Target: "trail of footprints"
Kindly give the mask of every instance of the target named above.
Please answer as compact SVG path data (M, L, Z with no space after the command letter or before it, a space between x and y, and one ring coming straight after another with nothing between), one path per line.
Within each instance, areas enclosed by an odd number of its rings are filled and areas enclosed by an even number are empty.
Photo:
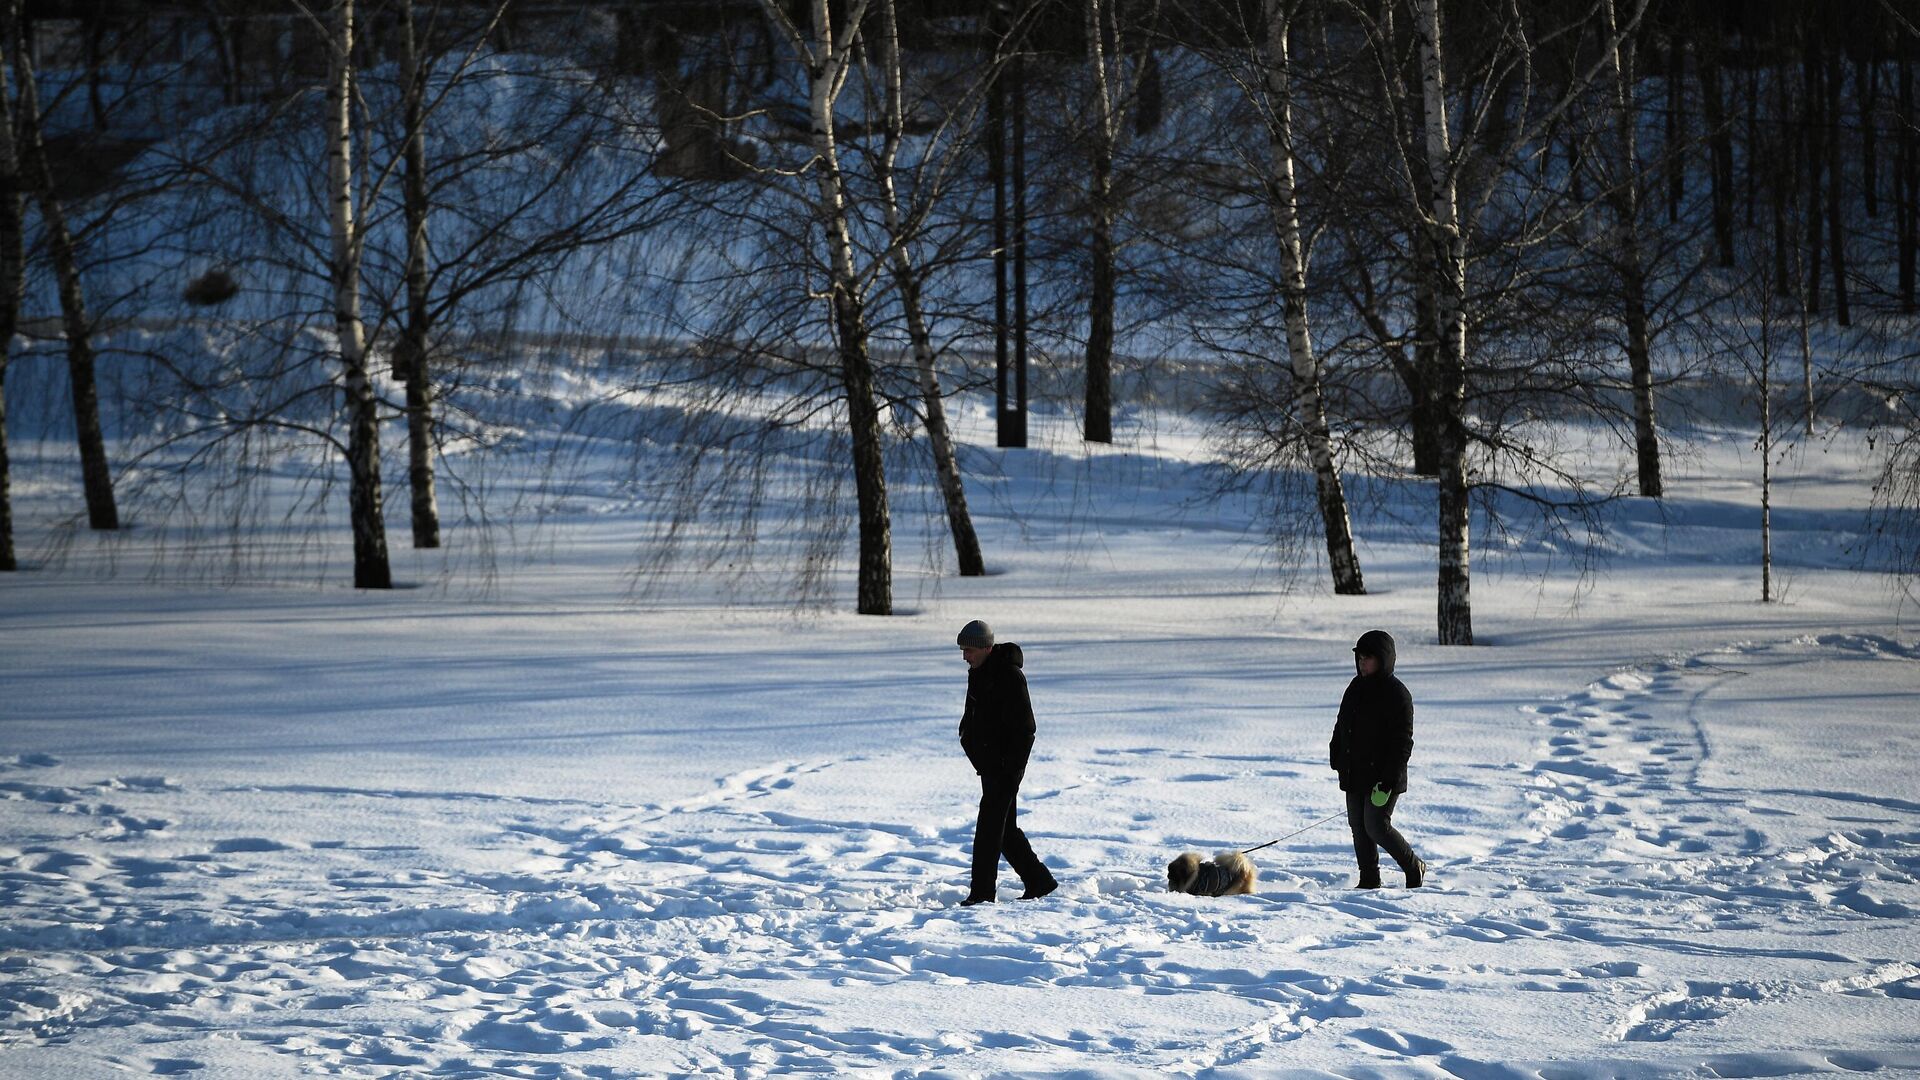
M1893 834L1871 828L1830 834L1810 845L1781 850L1767 833L1768 816L1782 813L1751 805L1739 795L1709 791L1700 784L1700 766L1712 752L1693 706L1710 688L1743 676L1742 657L1776 648L1813 647L1875 652L1913 660L1915 651L1884 639L1831 635L1815 641L1740 647L1609 676L1562 700L1526 708L1544 730L1544 757L1532 768L1527 832L1500 853L1521 862L1543 848L1557 851L1554 861L1591 867L1593 908L1671 922L1679 911L1712 911L1711 921L1689 936L1717 927L1735 929L1859 913L1875 917L1912 918L1920 910L1880 895L1879 881L1909 888L1920 880L1920 834ZM1746 1007L1808 990L1869 995L1920 996L1920 970L1894 966L1905 974L1860 986L1839 979L1812 989L1783 983L1686 981L1656 989L1657 972L1634 972L1630 984L1648 987L1625 1009L1611 1033L1627 1042L1664 1042ZM1605 941L1610 936L1599 920L1587 920L1578 902L1560 905L1569 916L1551 931L1565 936ZM1548 931L1546 924L1518 928L1525 934ZM1473 934L1474 923L1455 932Z
M1348 916L1339 930L1293 948L1289 967L1248 962L1260 912L1166 896L1143 875L1089 872L1054 898L1049 928L981 927L979 913L957 914L956 853L968 843L971 821L927 829L795 817L770 798L827 765L795 762L723 778L708 795L673 806L545 808L503 799L478 811L497 820L498 871L402 870L344 863L321 890L290 894L275 859L310 855L264 837L229 837L184 853L163 854L183 791L167 779L139 776L66 787L43 779L61 763L45 758L0 759L0 798L44 811L45 830L0 848L0 906L12 914L0 958L0 1043L62 1043L98 1027L135 1027L153 1052L115 1064L154 1075L193 1072L195 1040L216 1032L299 1062L301 1071L358 1076L402 1071L591 1077L620 1075L621 1052L643 1044L689 1073L756 1077L839 1068L919 1070L974 1052L1036 1043L1081 1051L1122 1066L1189 1070L1247 1064L1330 1023L1357 1047L1471 1076L1476 1069L1442 1040L1366 1023L1369 997L1450 988L1451 971L1394 970L1350 978L1312 970L1323 956L1368 943L1417 942L1445 934L1490 943L1546 938L1609 943L1598 909L1630 908L1646 918L1674 918L1677 897L1728 898L1714 872L1731 864L1791 902L1879 917L1912 917L1902 898L1875 882L1920 879L1920 837L1864 830L1779 852L1750 814L1697 789L1708 748L1688 706L1730 669L1700 660L1614 674L1565 699L1531 708L1544 736L1524 834L1494 854L1520 865L1549 853L1542 880L1589 874L1590 893L1547 899L1535 914L1410 914L1390 896L1317 893L1331 882L1275 871L1264 904L1281 917L1296 899ZM902 996L987 984L1006 992L1087 989L1235 1000L1241 1021L1201 1039L1149 1041L1071 1028L1032 1033L958 1024L932 1039L910 1025L820 1023L819 1007L793 997L794 987ZM1565 969L1514 969L1518 989L1590 994L1620 1004L1610 1035L1621 1042L1668 1042L1757 1003L1804 991L1920 999L1920 969L1894 964L1811 988L1774 983L1677 981L1636 960ZM452 813L452 803L415 802L411 814Z
M1528 834L1507 847L1511 855L1546 845L1558 851L1555 861L1587 859L1595 870L1594 892L1606 905L1638 900L1651 912L1665 907L1674 888L1685 890L1698 881L1690 865L1712 852L1735 846L1751 852L1764 846L1764 835L1734 826L1694 794L1699 768L1708 751L1702 732L1689 721L1688 703L1714 682L1738 674L1697 660L1611 674L1563 700L1525 708L1546 731L1544 756L1532 770ZM1667 1041L1695 1025L1721 1019L1743 1004L1761 1000L1759 991L1695 983L1655 990L1658 974L1635 967L1626 985L1643 987L1614 1024L1610 1035L1621 1042ZM1520 928L1532 936L1555 929L1574 935L1597 932L1573 919L1555 928L1542 923ZM1489 927L1481 920L1455 932L1507 934L1512 926ZM1663 859L1680 865L1676 873L1649 873Z
M1158 1066L1196 1054L1224 1064L1359 1011L1351 999L1378 989L1305 971L1239 970L1231 946L1249 939L1226 913L1190 903L1182 911L1136 876L1093 877L1061 900L1089 933L1027 934L983 945L979 927L956 920L955 852L964 847L970 822L932 831L805 820L754 805L821 765L796 764L726 779L697 804L701 835L691 836L684 806L592 811L571 816L502 804L499 846L541 866L540 873L475 875L364 869L333 874L325 892L280 897L266 864L289 845L239 836L184 855L114 859L68 838L0 850L0 900L24 917L7 931L13 952L0 962L0 1042L71 1042L95 1027L137 1028L155 1053L116 1065L155 1074L194 1070L192 1038L224 1031L298 1060L303 1071L367 1076L396 1070L518 1072L564 1057L566 1075L614 1074L617 1044L662 1039L688 1072L758 1077L855 1061L918 1067L977 1049L1042 1042ZM820 1026L776 991L796 978L810 985L1064 987L1236 996L1260 1018L1205 1045L1113 1045L1109 1033L959 1030L930 1042L918 1031ZM1220 970L1164 961L1169 947L1222 946ZM47 807L89 803L85 791L20 784L21 798L55 791ZM153 800L182 793L165 780L122 780ZM1093 931L1117 923L1130 927L1120 942ZM274 1024L249 1024L246 1017L271 1012ZM1162 907L1142 920L1142 903Z
M357 1075L427 1067L508 1072L564 1054L570 1071L594 1075L594 1054L630 1038L673 1040L687 1070L756 1077L853 1059L910 1064L1030 1040L1019 1031L955 1030L930 1043L912 1032L817 1029L805 1012L740 983L738 976L889 985L903 982L1045 988L1089 987L1236 997L1261 1006L1262 1017L1200 1045L1095 1044L1102 1036L1070 1031L1037 1040L1155 1065L1192 1058L1228 1065L1336 1019L1362 1015L1354 1001L1380 988L1306 971L1237 969L1232 949L1251 940L1226 914L1198 905L1141 918L1140 902L1166 903L1139 875L1092 875L1071 905L1093 941L1106 925L1131 925L1124 941L1092 948L1074 940L1018 940L982 949L977 929L952 922L954 855L969 840L966 821L933 833L812 821L753 809L753 803L823 765L796 764L729 777L689 804L562 817L502 809L501 844L543 863L539 873L470 876L360 868L329 874L327 894L278 898L262 860L291 847L264 837L230 837L185 854L106 856L112 830L66 831L0 854L0 891L9 911L31 913L7 931L15 954L0 962L0 1042L69 1042L93 1027L138 1028L156 1048L223 1029L301 1060L302 1070ZM182 792L167 779L133 777L76 787L13 781L0 790L63 814L129 816L97 797L114 790L161 802ZM195 1070L191 1055L157 1052L115 1064L160 1075ZM1223 946L1221 969L1162 961L1169 946ZM698 810L708 836L689 840L683 815ZM47 759L5 763L11 771L56 767ZM279 1022L256 1028L242 1018L270 1011ZM1406 1038L1363 1028L1384 1047ZM154 816L152 832L162 841L172 821Z
M1598 840L1640 856L1689 855L1706 851L1735 833L1698 808L1671 819L1661 811L1675 804L1696 801L1690 793L1706 748L1699 730L1687 722L1684 704L1712 676L1680 665L1665 665L1651 672L1618 672L1563 700L1526 708L1548 729L1547 756L1534 767L1530 842Z

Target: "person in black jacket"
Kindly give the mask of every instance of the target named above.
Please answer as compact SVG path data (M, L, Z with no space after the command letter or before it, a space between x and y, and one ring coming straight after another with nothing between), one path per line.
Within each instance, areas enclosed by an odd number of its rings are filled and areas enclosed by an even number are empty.
M1394 674L1397 653L1393 638L1383 630L1371 630L1362 635L1353 649L1357 674L1344 693L1330 744L1330 765L1338 774L1344 794L1360 876L1358 888L1380 888L1378 849L1384 848L1403 869L1409 889L1423 886L1427 865L1416 857L1405 838L1392 826L1392 813L1408 785L1408 767L1413 745L1413 702L1409 691Z
M1022 665L1021 647L1011 642L995 645L990 627L977 620L967 623L956 640L969 667L967 697L959 731L961 746L981 780L982 792L972 853L970 890L962 906L994 901L999 864L1002 853L1026 886L1021 900L1046 896L1058 886L1052 874L1040 861L1016 821L1016 797L1035 737L1036 728Z

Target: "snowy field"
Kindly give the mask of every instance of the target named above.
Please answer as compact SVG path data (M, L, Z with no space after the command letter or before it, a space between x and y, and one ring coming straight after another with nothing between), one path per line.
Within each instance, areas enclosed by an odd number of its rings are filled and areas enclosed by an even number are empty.
M993 576L967 581L928 573L917 526L897 531L899 618L856 618L844 576L831 613L795 616L776 598L723 604L691 594L641 606L623 591L640 510L581 494L572 531L483 595L405 547L404 491L388 502L398 579L428 586L365 596L331 583L221 589L149 575L131 555L114 575L84 536L63 568L0 579L0 1076L657 1076L661 1075L1718 1077L1920 1073L1920 632L1884 578L1854 568L1868 490L1851 436L1803 448L1782 463L1775 538L1786 602L1759 604L1757 467L1742 436L1699 440L1670 463L1665 514L1633 500L1614 511L1611 561L1583 587L1531 550L1475 553L1475 648L1435 647L1429 514L1416 494L1372 493L1357 515L1370 596L1335 599L1311 567L1291 588L1271 570L1246 503L1195 501L1200 441L1174 424L1093 454L1055 425L1032 452L995 451L975 407L972 495ZM1247 847L1315 823L1341 806L1325 745L1359 632L1391 630L1417 709L1412 785L1395 820L1434 869L1430 889L1357 892L1344 821L1327 822L1256 854L1258 895L1214 900L1166 894L1162 866L1179 851ZM1028 903L1007 871L998 904L960 910L977 785L954 740L965 680L953 633L976 616L1023 646L1041 733L1021 801L1023 822L1062 890ZM70 479L19 445L25 554Z

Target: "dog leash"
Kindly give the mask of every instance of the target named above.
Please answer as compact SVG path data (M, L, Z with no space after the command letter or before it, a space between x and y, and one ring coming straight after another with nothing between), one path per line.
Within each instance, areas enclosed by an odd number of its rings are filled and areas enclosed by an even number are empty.
M1318 826L1333 820L1345 814L1346 810L1341 810L1284 836L1250 848L1242 850L1241 854L1248 854L1290 839Z

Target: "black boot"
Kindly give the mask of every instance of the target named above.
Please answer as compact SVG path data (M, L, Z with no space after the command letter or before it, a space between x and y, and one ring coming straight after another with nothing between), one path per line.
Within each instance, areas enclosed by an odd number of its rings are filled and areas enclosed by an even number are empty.
M995 897L992 893L982 894L976 894L970 893L966 898L961 901L960 906L967 907L985 903L993 903L997 901Z
M1050 876L1045 881L1035 885L1029 885L1019 898L1023 900L1036 899L1046 896L1058 888L1058 881Z
M1358 882L1355 887L1359 889L1379 889L1382 885L1377 867L1370 870L1362 870Z
M1427 864L1416 858L1414 862L1414 866L1406 871L1406 886L1410 889L1415 889L1423 887L1427 871Z

